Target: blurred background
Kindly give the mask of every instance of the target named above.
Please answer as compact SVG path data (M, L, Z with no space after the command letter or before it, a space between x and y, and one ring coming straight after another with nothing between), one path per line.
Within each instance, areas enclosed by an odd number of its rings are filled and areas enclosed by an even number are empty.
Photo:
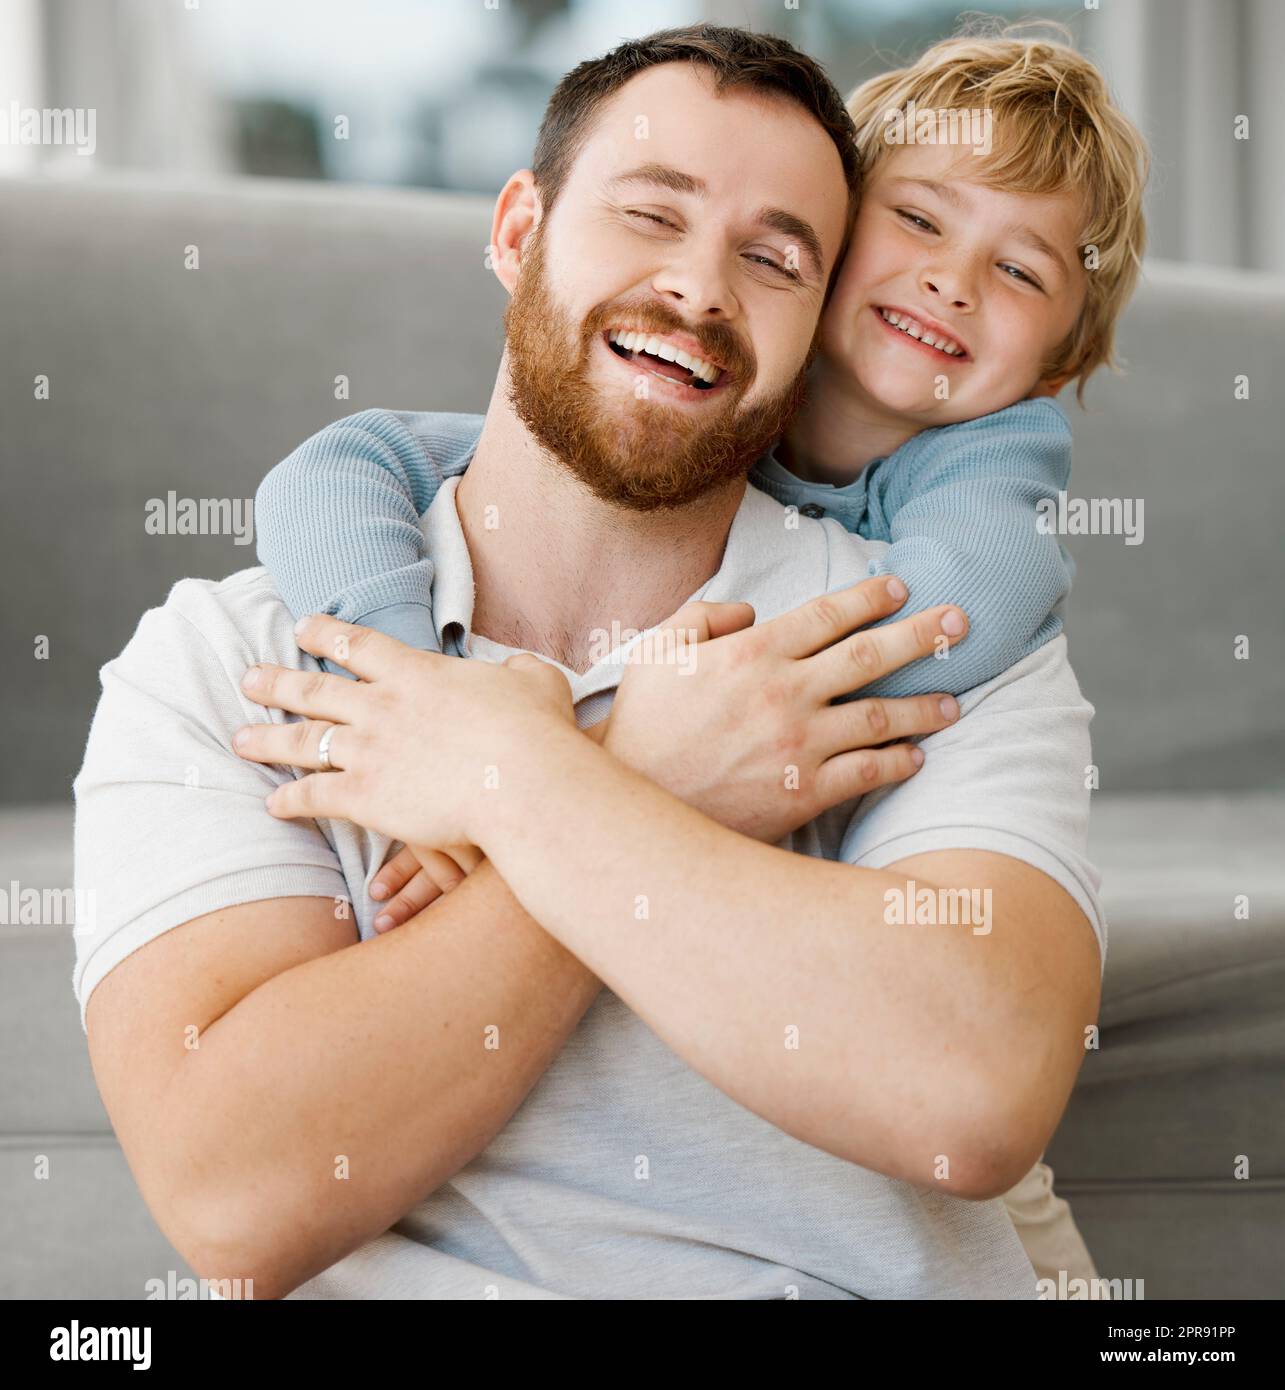
M822 61L842 91L904 59L953 29L962 6L937 0L658 0L631 6L611 0L220 0L4 0L0 7L0 91L34 107L93 106L99 111L97 149L92 159L58 147L0 146L0 171L90 177L105 169L162 171L182 176L239 174L491 192L528 160L541 111L558 78L585 55L606 50L623 38L699 19L783 32ZM1285 109L1272 98L1280 82L1279 57L1285 46L1285 5L1275 0L1092 0L1067 4L998 0L982 8L989 14L1058 20L1108 75L1125 108L1152 142L1156 160L1149 205L1154 256L1218 265L1285 271L1285 183L1278 175ZM1246 114L1256 137L1228 159L1223 123ZM336 120L347 118L347 138L336 138Z
M217 580L258 563L250 535L148 530L149 507L167 499L248 502L273 464L328 422L367 408L484 411L499 358L504 295L485 261L494 197L510 172L528 165L545 100L564 71L630 36L704 19L778 32L821 60L842 92L956 31L961 7L930 0L363 0L0 0L0 648L7 658L0 702L0 1297L142 1297L146 1279L187 1270L145 1210L95 1089L71 985L71 920L53 907L28 916L18 895L71 892L73 783L99 694L99 672L181 577ZM1100 66L1152 147L1149 259L1118 336L1128 374L1094 376L1083 412L1066 399L1075 439L1071 497L1145 503L1144 543L1104 533L1065 538L1078 567L1067 627L1073 667L1094 706L1091 844L1110 930L1099 1047L1089 1055L1048 1159L1104 1277L1143 1280L1147 1298L1280 1298L1285 1288L1285 704L1282 700L1285 314L1285 4L1278 0L1110 0L1018 5L995 0L990 15L1057 20ZM93 113L92 152L16 138L24 109Z

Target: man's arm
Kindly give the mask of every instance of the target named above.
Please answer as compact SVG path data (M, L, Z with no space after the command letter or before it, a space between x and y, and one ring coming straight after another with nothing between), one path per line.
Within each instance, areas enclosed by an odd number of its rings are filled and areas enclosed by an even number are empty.
M971 1197L999 1196L1030 1168L1055 1130L1083 1057L1084 1028L1097 1018L1099 949L1082 911L1064 890L1038 870L1005 855L964 850L923 854L878 870L815 859L755 842L723 828L603 753L567 740L556 752L556 777L531 766L530 783L510 771L486 850L527 910L626 1002L677 1054L735 1100L799 1139L878 1172ZM920 889L966 890L994 903L989 934L976 936L967 925L889 925L885 892L906 895L908 878ZM535 806L543 829L537 845L528 833Z
M239 694L237 682L255 642L303 663L287 632L279 637L280 603L250 578L217 585L182 580L163 607L146 612L125 651L101 670L103 690L76 783L76 885L97 902L93 919L77 927L77 982L98 1086L140 1187L159 1224L201 1275L253 1278L259 1297L283 1294L388 1226L476 1154L517 1108L601 987L586 970L529 919L487 866L399 931L358 945L351 913L336 914L357 866L355 837L340 856L313 820L285 824L266 813L263 797L291 775L238 758L229 745L237 723L264 713ZM498 1028L498 1049L487 1050L485 1028ZM348 1160L348 1178L336 1176L341 1154Z
M357 945L350 919L336 920L331 892L344 888L334 853L313 821L286 822L265 814L264 792L296 785L278 768L240 759L227 746L237 721L263 712L237 696L222 655L243 640L229 626L221 590L182 585L165 608L149 612L123 656L103 669L104 689L77 787L77 884L102 886L112 911L81 947L80 988L89 994L86 1023L99 1088L141 1189L162 1228L202 1276L254 1278L258 1296L283 1294L382 1231L480 1151L511 1116L591 1003L601 982L529 918L488 865L397 932ZM306 897L283 893L171 923L171 903L295 882ZM305 727L274 714L270 728L291 744ZM594 744L567 725L566 735L587 749ZM484 1046L490 1028L498 1029L498 1050ZM353 683L325 677L354 697Z
M530 655L490 668L407 651L378 634L315 617L297 639L313 652L340 638L363 686L268 668L253 673L257 701L316 717L289 740L267 725L251 730L250 757L319 767L315 745L328 719L342 723L341 775L317 774L279 788L269 807L280 818L341 815L420 844L476 842L532 915L598 974L695 1068L781 1129L867 1167L981 1197L1005 1191L1043 1148L1069 1093L1097 1002L1093 947L1071 865L1088 804L1081 780L1089 713L1058 645L973 697L973 712L927 740L925 767L886 799L906 798L880 832L887 852L845 848L846 864L809 859L751 841L708 818L710 748L759 750L745 794L794 780L801 802L838 766L851 787L874 788L878 746L902 732L916 701L826 705L835 694L928 652L953 615L934 612L844 638L888 585L872 579L823 597L766 624L697 643L691 662L631 661L612 712L605 748L596 748L566 721L568 688L554 670ZM906 879L885 867L928 849L964 853L930 858L927 888L998 900L998 922L984 938L943 925L933 937L886 921L887 894L908 894ZM429 777L455 794L426 805L417 790ZM816 767L813 741L835 737L841 752ZM693 603L669 621L682 630L705 610ZM438 722L425 729L421 708L438 710ZM503 774L488 791L487 766ZM680 788L691 806L658 784ZM401 761L400 777L379 773Z
M491 867L483 865L458 888L395 932L357 945L351 920L337 921L330 898L285 898L240 905L190 921L134 952L104 978L89 1000L87 1022L91 1059L102 1097L140 1188L161 1228L201 1276L253 1278L257 1297L279 1297L386 1229L489 1144L548 1066L600 989L600 981L524 913Z

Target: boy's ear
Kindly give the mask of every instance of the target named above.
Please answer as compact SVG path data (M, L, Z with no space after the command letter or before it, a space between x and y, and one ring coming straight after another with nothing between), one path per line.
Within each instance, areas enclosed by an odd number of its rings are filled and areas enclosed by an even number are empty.
M542 219L541 202L531 169L522 169L513 174L500 192L495 206L488 258L490 267L510 295L515 287L520 268L525 238Z

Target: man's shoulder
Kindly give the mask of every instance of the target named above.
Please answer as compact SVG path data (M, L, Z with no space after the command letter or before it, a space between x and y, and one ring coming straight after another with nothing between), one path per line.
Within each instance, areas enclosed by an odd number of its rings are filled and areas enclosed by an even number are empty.
M1084 711L1090 719L1094 712L1093 706L1085 699L1071 665L1066 634L1060 633L988 681L965 692L959 697L961 711L967 712L984 706L994 711L1005 710L1038 709Z
M191 577L175 581L162 607L178 618L183 618L196 625L207 638L219 636L219 629L231 627L241 631L258 631L275 636L283 625L287 634L293 629L290 615L267 568L260 565L237 571L219 580ZM216 624L213 632L205 625L212 621Z
M1077 903L1093 927L1105 958L1107 932L1099 901L1100 878L1088 857L1090 730L1093 708L1081 692L1069 662L1066 637L1060 634L989 681L960 695L961 718L921 742L926 760L915 776L842 808L821 823L842 842L833 857L868 868L878 868L928 852L970 850L997 853L1031 865L1060 885Z
M217 703L223 677L235 689L246 667L259 661L298 668L311 659L298 648L293 635L293 620L267 569L260 566L238 571L219 581L197 578L179 579L171 588L163 604L145 611L123 652L102 668L103 679L116 674L141 683L155 676L179 700L188 697L203 704Z
M814 519L750 484L747 488L729 533L723 564L703 596L713 601L745 601L755 606L757 622L767 621L829 591L856 583L870 575L870 563L889 548L886 543L870 541L846 530L832 518Z

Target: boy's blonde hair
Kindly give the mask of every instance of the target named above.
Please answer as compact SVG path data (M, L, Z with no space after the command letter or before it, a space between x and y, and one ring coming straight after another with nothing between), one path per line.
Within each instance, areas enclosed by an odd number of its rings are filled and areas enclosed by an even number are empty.
M894 147L885 138L891 110L905 110L912 99L917 110L990 110L994 141L990 152L972 154L977 181L1006 190L1041 194L1073 190L1085 199L1085 223L1078 243L1087 278L1086 299L1078 321L1040 376L1076 380L1080 403L1088 376L1101 364L1115 368L1114 339L1116 322L1135 285L1146 238L1142 196L1149 165L1149 153L1141 134L1116 106L1100 71L1066 42L1040 37L1019 37L1020 25L992 34L964 34L936 44L909 67L885 73L860 85L846 102L855 124L863 175L867 177Z

